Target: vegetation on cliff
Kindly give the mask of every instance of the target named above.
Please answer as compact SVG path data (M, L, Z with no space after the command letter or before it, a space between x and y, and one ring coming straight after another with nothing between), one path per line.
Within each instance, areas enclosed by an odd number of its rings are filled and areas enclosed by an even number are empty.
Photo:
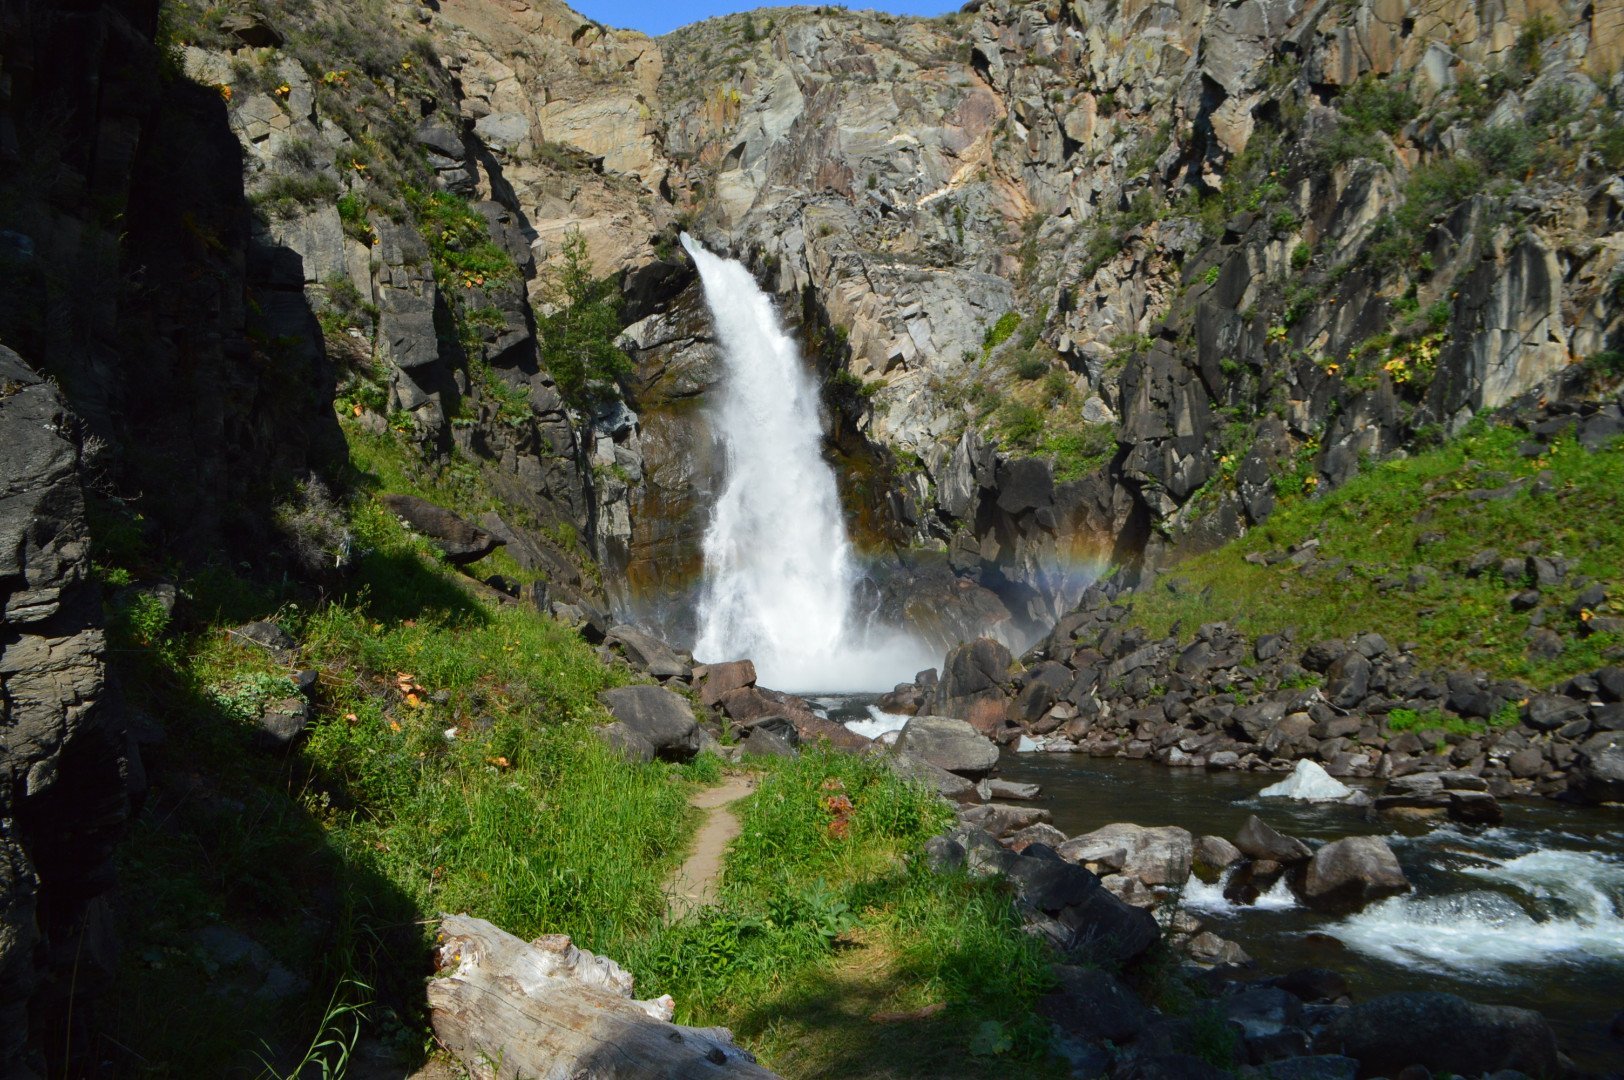
M1266 523L1219 549L1186 557L1136 596L1133 619L1157 637L1176 632L1187 641L1203 623L1225 620L1252 635L1294 627L1300 640L1343 639L1374 630L1396 641L1412 642L1421 661L1440 670L1480 668L1545 686L1608 663L1622 642L1624 540L1615 507L1624 481L1624 447L1586 448L1568 433L1541 446L1515 427L1483 421L1444 446L1410 457L1372 464L1341 488L1318 497L1299 480ZM1562 643L1555 653L1541 652L1531 639L1541 627ZM1536 557L1561 566L1560 579L1542 579ZM1594 608L1581 601L1590 586L1601 586Z

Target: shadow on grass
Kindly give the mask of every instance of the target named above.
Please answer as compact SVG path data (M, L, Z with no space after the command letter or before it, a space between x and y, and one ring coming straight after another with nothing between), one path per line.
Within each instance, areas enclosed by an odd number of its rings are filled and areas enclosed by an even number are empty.
M942 992L929 993L931 973L878 945L861 943L839 949L828 963L793 975L784 985L733 1017L733 1031L741 1043L758 1048L764 1061L787 1078L835 1076L853 1078L980 1078L1064 1076L1065 1072L1019 1022L1006 1023L989 1014L988 1003L950 1002ZM972 949L949 949L942 962L975 970L994 961ZM979 1035L985 1045L973 1049Z
M362 557L351 584L340 597L340 602L356 607L376 622L391 623L428 618L445 623L484 623L490 619L486 610L455 581L427 566L416 553L396 551L372 551Z
M148 728L142 756L149 781L143 804L119 853L112 917L123 954L104 995L69 1012L72 1030L46 1031L43 1045L66 1052L66 1062L53 1058L51 1075L259 1077L269 1064L280 1076L292 1071L320 1028L329 1003L374 1003L367 1011L368 1031L400 1031L423 1018L423 980L431 971L427 929L413 900L378 870L369 850L344 843L324 825L336 808L356 803L343 778L317 767L299 746L278 748L267 743L259 729L188 676L178 661L180 645L114 650L115 667L129 704ZM202 587L199 614L266 618L277 604L269 595L227 575ZM373 566L380 575L397 571L417 589L376 608L401 617L464 611L443 592L408 571L408 561L380 555ZM286 667L244 644L234 671L285 675ZM219 632L207 621L200 632Z

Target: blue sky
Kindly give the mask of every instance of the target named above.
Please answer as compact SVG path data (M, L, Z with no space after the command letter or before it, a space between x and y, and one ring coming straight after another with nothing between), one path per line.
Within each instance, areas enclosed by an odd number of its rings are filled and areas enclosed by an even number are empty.
M569 0L571 7L590 18L612 27L635 29L653 35L664 34L678 27L714 16L756 9L766 5L745 0L609 0ZM866 3L855 0L844 5L854 10L875 9L893 13L934 16L958 10L964 0L876 0Z

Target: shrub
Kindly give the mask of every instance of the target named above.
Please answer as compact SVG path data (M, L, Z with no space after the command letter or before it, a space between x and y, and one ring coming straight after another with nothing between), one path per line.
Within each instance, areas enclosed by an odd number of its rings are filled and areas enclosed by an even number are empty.
M1554 18L1544 12L1532 16L1523 23L1512 50L1512 62L1526 75L1531 77L1539 74L1542 66L1543 45L1560 31Z
M1298 244L1293 249L1290 259L1290 263L1293 269L1300 270L1306 268L1311 261L1313 256L1312 247L1306 244Z
M1009 446L1030 447L1043 429L1043 414L1036 408L1021 402L1008 402L999 409L997 417L999 434Z
M1049 372L1050 368L1049 362L1041 357L1027 354L1020 357L1016 362L1014 371L1017 377L1024 381L1034 381L1042 377Z
M1005 313L994 323L985 330L983 340L984 348L989 351L996 348L1012 336L1021 323L1021 316L1015 311L1011 310Z
M1525 175L1534 164L1535 140L1531 131L1525 124L1512 124L1481 127L1473 131L1468 138L1468 147L1475 158L1492 174L1517 177Z

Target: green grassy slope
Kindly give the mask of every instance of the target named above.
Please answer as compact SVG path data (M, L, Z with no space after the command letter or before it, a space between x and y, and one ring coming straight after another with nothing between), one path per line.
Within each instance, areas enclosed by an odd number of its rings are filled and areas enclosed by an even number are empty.
M1184 559L1135 599L1132 620L1161 636L1176 627L1187 640L1202 623L1226 619L1252 635L1294 626L1301 642L1374 630L1396 643L1412 641L1422 663L1449 670L1480 668L1543 685L1602 665L1624 642L1618 633L1592 632L1589 620L1567 610L1585 580L1600 582L1611 599L1592 616L1624 615L1624 519L1618 514L1624 485L1624 447L1587 452L1570 438L1559 439L1533 458L1518 452L1526 436L1512 427L1481 424L1442 448L1374 466L1333 493L1287 499L1266 523L1218 550ZM1530 587L1530 580L1502 578L1498 560L1475 576L1465 571L1473 556L1490 549L1509 559L1531 552L1572 561L1564 581L1544 589L1535 609L1514 611L1510 599ZM1552 659L1528 654L1526 637L1536 613L1564 639L1563 652ZM1288 559L1261 566L1256 560L1317 539L1316 556L1303 567Z

